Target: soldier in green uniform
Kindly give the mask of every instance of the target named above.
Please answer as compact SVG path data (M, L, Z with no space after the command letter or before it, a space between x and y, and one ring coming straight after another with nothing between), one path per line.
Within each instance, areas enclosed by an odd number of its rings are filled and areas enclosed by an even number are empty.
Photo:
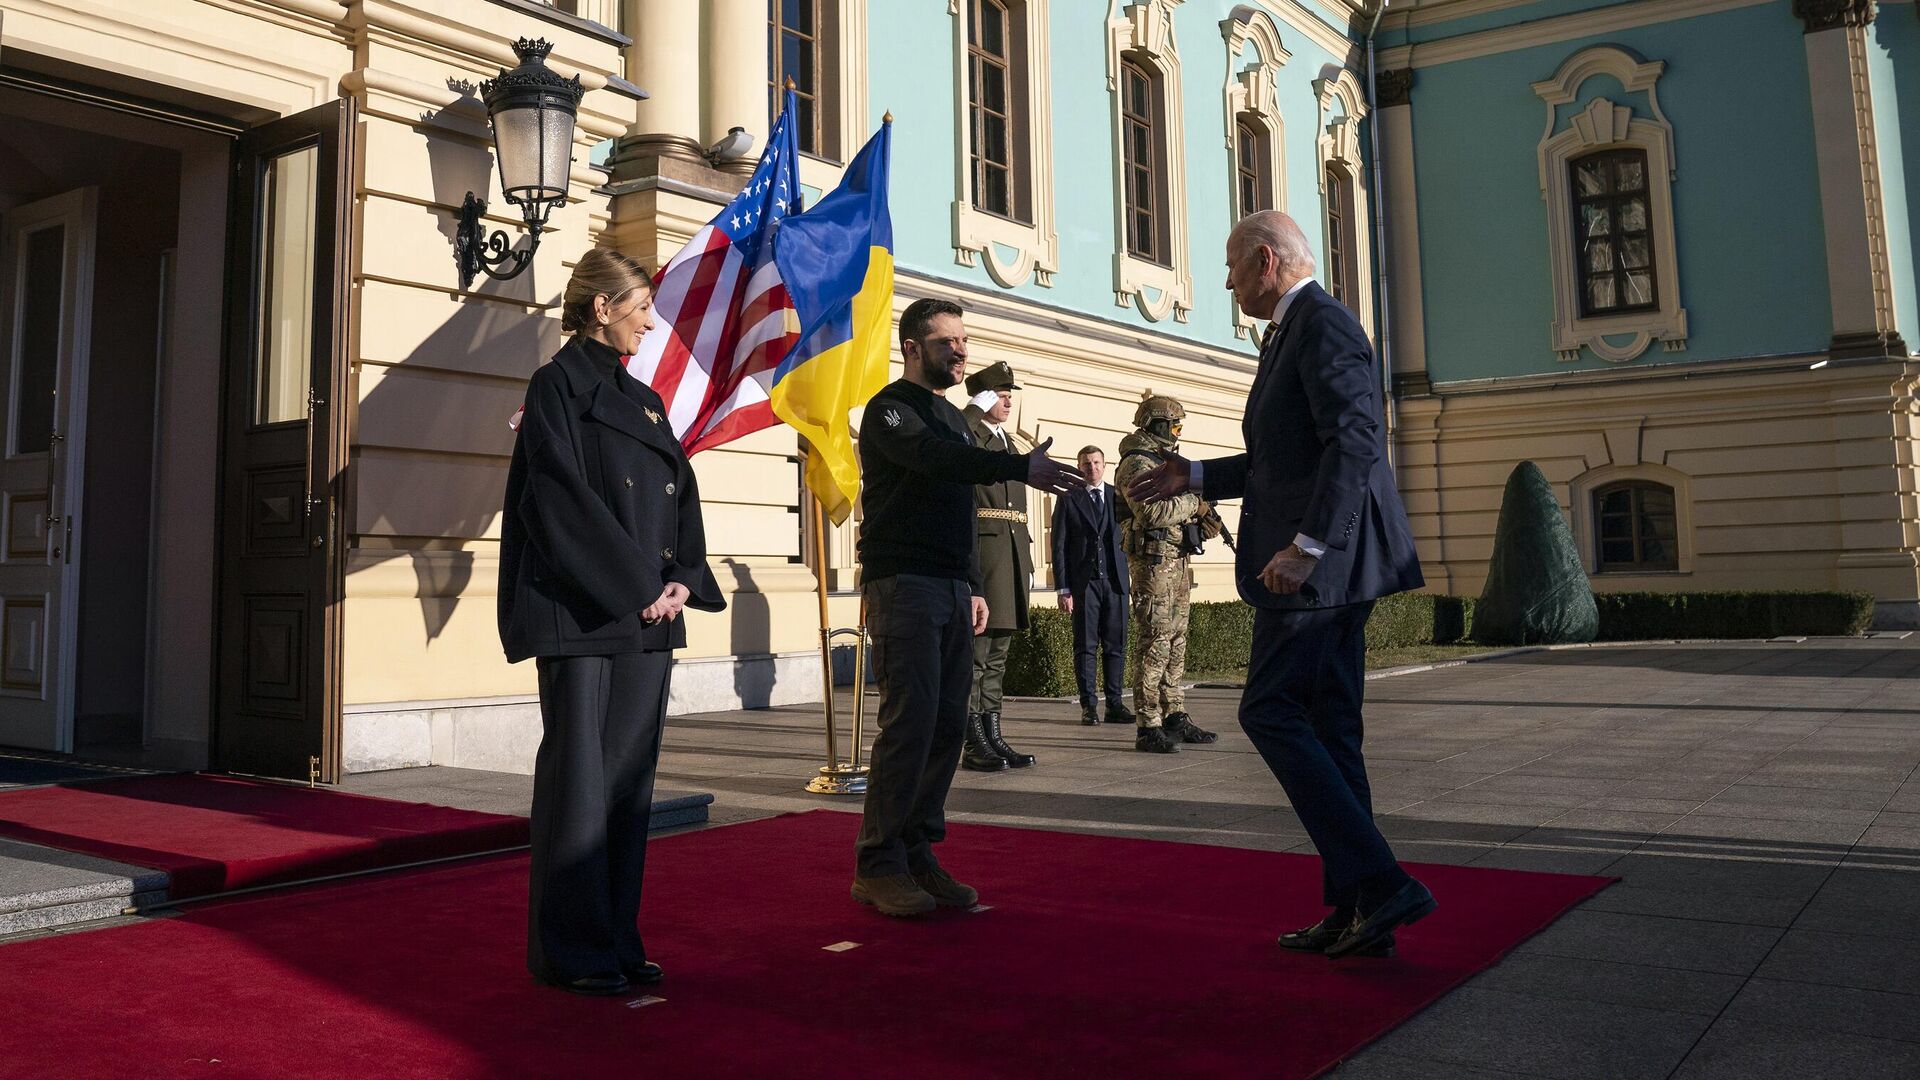
M1018 482L997 482L975 486L976 541L975 556L989 613L986 631L973 639L973 681L963 767L975 771L995 771L1034 765L1034 756L1014 751L1000 733L1003 683L1009 647L1014 633L1028 626L1028 598L1033 568L1024 489ZM976 446L991 450L1024 454L1032 449L1006 429L1014 390L1020 389L1009 364L1001 361L980 369L964 380L970 400L963 413Z
M1191 493L1146 504L1127 497L1123 536L1130 562L1134 631L1139 657L1135 678L1136 750L1157 753L1176 753L1179 743L1213 743L1218 736L1195 725L1184 708L1183 680L1190 595L1188 557L1199 552L1201 541L1220 535L1220 519L1200 497ZM1119 492L1177 448L1184 412L1180 401L1147 391L1135 413L1135 431L1123 439L1113 487Z

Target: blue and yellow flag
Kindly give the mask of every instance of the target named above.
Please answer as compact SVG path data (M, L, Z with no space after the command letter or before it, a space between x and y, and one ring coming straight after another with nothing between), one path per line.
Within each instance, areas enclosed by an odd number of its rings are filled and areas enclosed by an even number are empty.
M773 237L774 257L799 321L800 341L777 368L769 394L773 412L805 437L811 448L806 468L808 486L836 524L845 522L859 493L860 473L852 438L850 410L864 404L887 383L892 318L893 240L888 202L891 122L889 118L849 165L839 186L802 214L787 218Z

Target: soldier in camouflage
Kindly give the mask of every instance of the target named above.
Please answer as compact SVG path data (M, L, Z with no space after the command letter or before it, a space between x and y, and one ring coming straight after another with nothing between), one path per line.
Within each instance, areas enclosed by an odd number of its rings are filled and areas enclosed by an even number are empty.
M1190 595L1188 556L1199 553L1201 541L1220 535L1220 519L1198 495L1187 494L1144 504L1127 497L1123 537L1130 560L1134 631L1139 661L1135 676L1136 750L1157 753L1176 753L1179 743L1213 743L1218 736L1195 725L1184 708L1183 679ZM1124 493L1133 479L1162 462L1166 453L1176 449L1185 409L1178 400L1147 391L1134 417L1135 431L1120 442L1121 458L1114 479L1115 490Z

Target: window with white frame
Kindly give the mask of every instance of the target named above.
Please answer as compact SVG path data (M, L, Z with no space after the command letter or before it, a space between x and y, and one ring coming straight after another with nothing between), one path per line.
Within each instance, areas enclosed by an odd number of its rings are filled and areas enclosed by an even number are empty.
M1278 25L1270 14L1251 5L1238 5L1220 25L1226 49L1227 76L1223 89L1223 115L1226 120L1226 141L1234 176L1230 208L1233 222L1260 209L1286 210L1284 124L1278 104L1278 78L1281 68L1292 56L1282 43ZM1231 304L1236 336L1247 339L1255 335L1257 321Z
M1547 234L1553 281L1552 347L1562 361L1576 361L1584 350L1613 363L1632 361L1658 340L1666 351L1684 350L1688 334L1686 312L1681 303L1672 214L1673 130L1659 106L1656 85L1665 64L1643 61L1618 47L1596 46L1569 56L1552 79L1533 84L1532 89L1547 105L1547 126L1538 148L1541 190L1547 205ZM1583 85L1600 75L1620 100L1603 93L1582 99Z
M1058 262L1058 239L1054 228L1049 67L1048 38L1047 5L1039 0L949 0L949 12L954 18L955 69L961 77L955 96L956 175L953 208L955 262L967 267L983 264L995 282L1009 288L1030 281L1048 287Z
M1180 61L1173 32L1172 11L1180 0L1142 0L1118 8L1108 23L1108 86L1111 98L1115 161L1115 305L1135 306L1146 319L1186 321L1193 304L1191 261L1187 248L1184 132L1177 119L1183 116Z
M1367 115L1366 99L1357 77L1349 70L1341 69L1336 74L1315 81L1314 86L1320 102L1320 128L1317 142L1319 158L1319 187L1322 199L1322 263L1319 276L1324 288L1351 310L1371 335L1374 323L1368 200L1361 154L1361 124Z

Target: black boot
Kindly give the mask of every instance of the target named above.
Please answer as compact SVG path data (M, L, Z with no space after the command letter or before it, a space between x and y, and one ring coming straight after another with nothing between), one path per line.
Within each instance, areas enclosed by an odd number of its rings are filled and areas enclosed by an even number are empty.
M988 772L1004 771L1009 768L1007 760L997 753L987 741L985 733L984 714L969 713L963 756L961 764L966 770Z
M987 745L1013 768L1022 768L1034 765L1037 759L1032 755L1018 753L1008 746L1001 734L1001 715L999 710L982 713L984 733Z
M1136 751L1166 754L1178 752L1178 740L1171 736L1160 726L1148 727L1136 727Z
M1188 713L1180 711L1165 716L1163 723L1168 734L1179 741L1196 744L1211 744L1217 740L1217 735L1198 727L1192 721Z

